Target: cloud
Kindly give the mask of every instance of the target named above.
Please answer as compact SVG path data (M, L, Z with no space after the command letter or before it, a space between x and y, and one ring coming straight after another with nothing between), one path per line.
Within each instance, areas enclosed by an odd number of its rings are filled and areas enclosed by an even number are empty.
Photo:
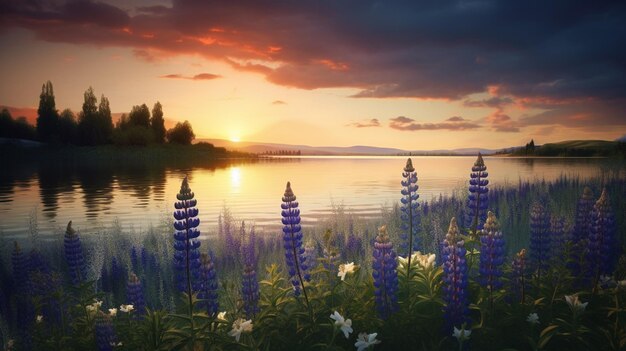
M514 100L512 98L508 97L492 96L491 98L475 101L477 100L465 100L463 103L464 106L469 107L481 107L498 108L502 108L508 105L513 104Z
M486 120L496 132L519 132L520 130L517 122L513 120L510 116L504 113L500 109L487 116Z
M158 77L160 78L177 79L198 80L211 80L215 79L220 78L223 76L209 73L201 73L193 76L184 76L180 74L169 74Z
M356 122L345 125L347 126L359 128L378 127L380 127L380 123L378 119L374 118L360 122Z
M33 31L38 40L86 45L125 47L132 49L137 57L153 61L173 55L193 55L228 63L237 70L261 74L269 81L279 85L307 89L345 87L357 89L353 97L364 98L406 97L428 99L464 100L464 106L501 108L518 101L550 101L551 116L561 120L572 113L579 100L596 101L606 108L594 112L589 127L612 121L616 118L601 111L619 110L621 100L626 99L626 48L620 38L626 37L626 2L574 2L559 0L538 5L534 2L485 0L477 1L458 1L448 0L424 2L401 1L383 2L374 0L313 2L296 0L220 1L176 0L169 6L140 6L130 13L105 2L39 0L4 2L0 6L0 31L18 27ZM487 92L493 86L499 87L497 96L478 101L468 100L468 95Z
M276 100L271 103L274 105L285 105L288 104L284 101L280 100Z
M480 125L466 120L461 117L456 116L449 118L445 121L440 123L416 123L414 119L403 116L389 119L389 127L393 129L404 131L431 130L443 130L460 131L480 128Z

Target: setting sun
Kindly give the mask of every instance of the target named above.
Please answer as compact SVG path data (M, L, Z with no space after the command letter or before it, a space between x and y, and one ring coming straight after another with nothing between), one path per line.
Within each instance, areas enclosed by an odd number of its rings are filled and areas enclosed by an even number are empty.
M234 136L230 138L230 141L233 142L240 142L241 140L241 138L237 136Z

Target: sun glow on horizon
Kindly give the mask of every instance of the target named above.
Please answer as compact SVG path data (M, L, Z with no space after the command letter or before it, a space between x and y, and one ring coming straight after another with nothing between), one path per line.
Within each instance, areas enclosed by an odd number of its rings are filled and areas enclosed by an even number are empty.
M230 139L231 142L233 142L237 143L241 141L241 138L238 136L231 136Z

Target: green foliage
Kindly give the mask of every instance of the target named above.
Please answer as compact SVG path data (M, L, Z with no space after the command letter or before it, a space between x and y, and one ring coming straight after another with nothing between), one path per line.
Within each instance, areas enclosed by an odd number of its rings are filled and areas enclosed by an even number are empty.
M152 113L152 117L150 122L151 126L154 136L154 142L161 144L165 142L165 136L166 132L163 115L162 106L160 102L156 102L153 108Z
M55 98L52 83L48 80L42 87L42 88L38 110L37 127L37 133L40 140L47 142L55 141L57 139L58 117L58 112L56 109Z
M5 108L0 111L0 137L7 138L11 138L33 140L37 140L37 133L35 128L26 121L25 117L19 117L14 120L11 115L9 111Z
M169 142L179 144L186 145L190 145L195 138L195 134L193 132L191 125L187 120L183 123L179 122L172 128L167 131L166 135Z
M70 109L66 109L62 111L59 119L59 123L58 127L59 137L60 142L67 144L73 144L77 142L78 134L78 125L74 113Z
M146 146L152 143L154 139L154 135L150 129L140 126L131 125L124 128L120 128L116 129L113 133L113 142L115 145L128 146Z
M150 127L150 112L146 104L138 105L133 106L129 115L129 121L130 125L134 126L138 126L148 128Z

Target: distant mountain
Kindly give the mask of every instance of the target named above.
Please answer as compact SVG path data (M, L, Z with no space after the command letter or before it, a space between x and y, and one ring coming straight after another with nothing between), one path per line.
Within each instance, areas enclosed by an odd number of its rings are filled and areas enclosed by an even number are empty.
M619 142L626 143L626 135L623 135L623 136L615 140L615 141Z
M474 155L480 152L487 155L494 154L496 150L477 148L464 148L448 150L443 149L439 150L406 150L395 148L389 148L359 145L346 147L324 146L295 145L259 142L233 142L228 140L218 139L197 139L196 142L208 142L218 147L224 147L231 150L253 153L262 153L299 152L303 155L409 155Z
M618 141L595 140L571 140L559 142L543 144L535 147L534 151L528 152L525 148L521 148L514 152L513 155L528 156L569 157L610 157L622 155L623 156L625 151L622 145Z

